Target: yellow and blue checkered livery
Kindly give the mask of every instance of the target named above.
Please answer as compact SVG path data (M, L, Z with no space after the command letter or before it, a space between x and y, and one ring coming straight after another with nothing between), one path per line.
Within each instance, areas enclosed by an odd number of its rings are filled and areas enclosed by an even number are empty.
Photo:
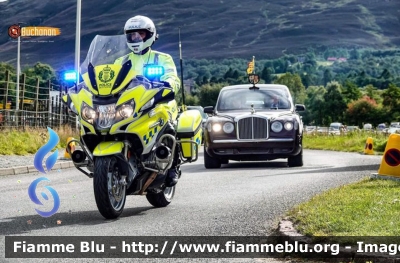
M196 148L194 147L198 147L201 143L202 139L202 116L198 110L185 110L180 116L178 120L177 133L178 137L181 141L182 155L186 158L195 158ZM198 144L188 143L183 142L185 141L189 141L190 140L196 142Z

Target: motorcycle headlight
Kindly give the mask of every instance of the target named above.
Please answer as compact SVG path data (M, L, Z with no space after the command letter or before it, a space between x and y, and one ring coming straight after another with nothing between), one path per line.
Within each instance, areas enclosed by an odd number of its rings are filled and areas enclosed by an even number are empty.
M96 111L88 105L85 103L83 103L81 113L82 118L86 121L93 124L93 122L96 117Z
M133 111L133 107L130 105L124 105L120 108L119 112L121 116L121 117L126 118L130 117L131 115L132 117Z
M98 105L97 109L98 113L98 118L97 125L101 128L103 129L110 128L114 121L114 120L116 113L115 102L114 104L104 105Z
M271 126L271 130L276 133L278 133L282 131L283 127L282 123L278 121L276 121L272 123Z
M287 122L284 124L284 127L287 131L291 131L293 128L293 123L291 122Z
M117 116L123 117L121 118L123 119L128 118L132 116L134 112L134 107L135 105L133 100L130 101L123 104L117 108ZM121 119L117 117L117 119L118 119L120 120Z
M226 122L223 126L223 131L226 133L232 133L234 130L234 124L230 122Z

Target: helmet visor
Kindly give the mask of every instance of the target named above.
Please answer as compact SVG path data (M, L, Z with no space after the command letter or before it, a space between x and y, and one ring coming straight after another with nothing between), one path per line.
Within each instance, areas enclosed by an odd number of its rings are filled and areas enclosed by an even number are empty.
M143 40L141 36L138 32L129 32L131 33L126 33L127 42L130 43L139 43L143 42Z

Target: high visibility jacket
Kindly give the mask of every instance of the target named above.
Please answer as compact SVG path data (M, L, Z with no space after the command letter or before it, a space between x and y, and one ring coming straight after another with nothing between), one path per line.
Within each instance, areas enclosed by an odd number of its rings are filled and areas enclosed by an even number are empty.
M143 75L143 71L144 65L149 64L156 64L164 67L165 73L160 79L160 81L164 81L168 82L173 89L176 95L180 88L180 80L177 74L177 70L174 61L170 55L162 52L156 51L150 49L147 53L143 55L139 55L132 52L127 55L117 59L115 62L117 64L124 63L128 60L132 60L132 69L139 75Z

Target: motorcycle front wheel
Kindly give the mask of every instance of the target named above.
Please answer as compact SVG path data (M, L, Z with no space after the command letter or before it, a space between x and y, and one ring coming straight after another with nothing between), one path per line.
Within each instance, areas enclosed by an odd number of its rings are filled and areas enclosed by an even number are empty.
M105 157L100 157L96 158L94 168L94 175L93 179L94 193L97 206L100 213L107 219L114 219L118 217L123 211L126 199L126 185L121 183L121 176L120 172L118 168L117 158L113 156L107 156Z
M162 191L158 193L148 193L147 192L146 197L149 203L155 207L165 207L169 205L174 197L176 185L171 187L167 187Z

